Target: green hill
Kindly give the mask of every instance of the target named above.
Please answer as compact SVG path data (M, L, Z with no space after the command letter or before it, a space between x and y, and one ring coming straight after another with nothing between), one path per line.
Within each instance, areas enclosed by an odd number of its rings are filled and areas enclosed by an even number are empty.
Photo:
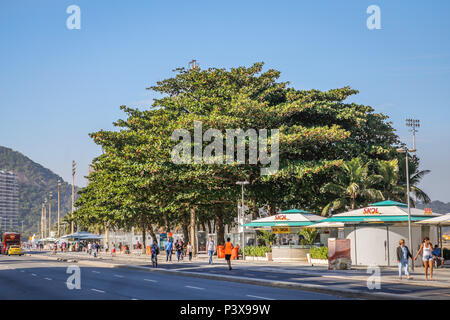
M57 222L57 180L61 179L60 207L61 217L71 211L71 185L50 170L37 163L20 153L11 149L0 146L0 170L5 170L14 172L17 176L19 189L19 232L21 227L21 221L23 221L24 233L26 237L38 232L38 225L40 224L42 203L44 198L53 192L52 209L52 222ZM78 189L76 186L75 193Z

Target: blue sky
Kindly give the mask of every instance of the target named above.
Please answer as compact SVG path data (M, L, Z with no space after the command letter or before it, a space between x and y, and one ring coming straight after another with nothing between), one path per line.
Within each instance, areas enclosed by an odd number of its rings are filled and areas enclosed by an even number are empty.
M124 116L119 109L120 104L143 107L150 104L153 96L145 88L171 75L174 68L187 65L194 57L202 68L244 66L260 61L282 72L282 81L290 81L295 88L326 90L349 85L361 92L350 100L369 105L389 116L403 141L411 143L411 137L404 123L407 117L422 119L417 139L418 154L422 160L422 167L433 171L423 181L421 187L435 200L450 201L448 183L450 179L450 131L448 121L450 114L450 2L446 0L424 1L370 1L358 0L336 1L199 1L153 1L17 0L0 3L0 144L21 152L70 181L72 158L78 162L79 172L75 183L84 186L89 163L100 151L87 135L92 131L112 128L112 122ZM74 3L81 8L81 30L67 30L66 25L66 8ZM377 4L381 10L381 30L367 30L367 6Z

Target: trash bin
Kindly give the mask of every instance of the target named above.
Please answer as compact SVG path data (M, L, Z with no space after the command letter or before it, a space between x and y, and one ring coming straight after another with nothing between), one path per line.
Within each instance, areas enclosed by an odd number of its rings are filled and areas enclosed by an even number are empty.
M239 259L239 245L235 245L237 246L232 249L231 260L238 259Z
M217 246L217 257L220 258L225 258L224 247L223 245L219 245L221 246Z

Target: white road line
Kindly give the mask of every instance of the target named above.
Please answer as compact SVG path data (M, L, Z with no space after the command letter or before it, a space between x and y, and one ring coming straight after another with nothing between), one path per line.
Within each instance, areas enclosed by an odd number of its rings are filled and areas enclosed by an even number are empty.
M153 282L157 283L155 282L159 282L157 280L149 279L144 279L146 281Z
M246 295L247 297L258 298L256 299L270 300L274 300L276 299L269 298L258 296L250 295Z
M20 270L21 273L22 271L22 273L26 271L22 270Z
M34 276L38 276L36 274L33 273L30 275Z
M96 271L92 271L93 273L100 274L100 272Z
M48 277L44 278L46 280L53 280L50 278L46 278Z
M140 300L136 298L135 298L130 299L133 300Z
M195 289L199 290L203 290L206 288L202 288L193 286L184 286L187 288Z
M101 293L105 293L105 291L100 290L93 288L90 290Z
M123 278L125 276L115 274L114 276L119 278Z

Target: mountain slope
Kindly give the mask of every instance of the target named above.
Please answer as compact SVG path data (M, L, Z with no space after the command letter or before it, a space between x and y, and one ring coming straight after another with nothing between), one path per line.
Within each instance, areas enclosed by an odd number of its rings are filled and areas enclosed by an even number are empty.
M23 221L24 233L27 236L38 232L38 225L40 224L42 203L44 198L48 196L50 192L53 192L52 209L52 224L57 221L57 180L61 179L60 207L61 217L62 217L71 210L71 186L55 173L30 159L19 152L0 146L0 170L12 171L17 175L19 190L19 233L21 230L21 221ZM75 186L75 193L79 189Z

